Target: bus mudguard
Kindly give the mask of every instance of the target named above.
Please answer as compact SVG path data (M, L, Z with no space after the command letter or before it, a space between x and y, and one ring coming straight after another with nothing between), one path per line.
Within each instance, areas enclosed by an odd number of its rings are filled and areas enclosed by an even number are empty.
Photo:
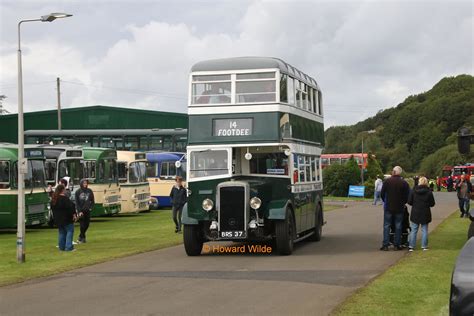
M182 224L189 225L197 225L199 224L198 220L197 220L193 218L189 217L188 212L188 210L187 203L183 206L182 215Z
M285 200L281 199L283 200L274 200L269 203L268 208L268 219L277 220L284 220L286 217L286 210L288 206L292 204L289 200Z

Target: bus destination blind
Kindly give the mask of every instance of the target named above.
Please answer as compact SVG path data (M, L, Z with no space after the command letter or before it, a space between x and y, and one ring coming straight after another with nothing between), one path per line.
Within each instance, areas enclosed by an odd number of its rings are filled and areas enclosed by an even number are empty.
M253 118L244 118L240 119L213 119L213 136L224 137L240 137L251 136L253 132Z

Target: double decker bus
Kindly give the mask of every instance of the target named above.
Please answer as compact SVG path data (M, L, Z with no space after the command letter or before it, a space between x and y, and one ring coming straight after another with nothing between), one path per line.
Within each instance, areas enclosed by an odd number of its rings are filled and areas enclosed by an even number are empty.
M121 206L121 213L136 213L149 210L150 202L150 187L146 177L147 162L145 153L125 151L117 151L118 179L120 184Z
M112 148L117 150L140 151L162 151L166 152L173 151L185 151L187 143L187 130L182 128L170 129L96 129L74 130L29 130L25 131L25 143L30 144L69 145L74 145L86 147Z
M200 255L205 241L250 241L257 242L274 240L277 252L282 255L292 254L294 242L307 238L314 241L321 240L323 222L322 177L320 158L324 141L324 133L321 90L314 79L278 58L260 57L240 57L199 62L192 67L190 78L190 92L188 108L189 120L187 156L188 166L188 201L183 210L182 220L184 225L183 239L186 253L191 256Z
M344 153L342 154L322 154L321 157L321 164L323 169L326 167L330 165L337 164L344 164L352 157L355 159L359 167L360 168L367 169L368 159L368 155L367 153L361 154L363 153Z
M94 193L95 204L91 214L93 217L109 215L113 215L119 213L121 208L120 201L121 198L120 193L118 177L117 157L117 153L115 149L83 147L83 172L84 178L89 181L89 187Z
M186 153L171 152L169 153L150 152L146 154L148 163L147 168L147 172L148 180L152 197L156 199L158 207L171 207L171 202L170 193L172 188L175 184L176 176L180 176L186 181Z
M49 199L46 189L46 185L44 167L45 158L42 149L27 148L25 151L25 157L27 160L27 174L25 174L25 214L27 226L41 225L47 222L49 209L48 205ZM18 145L1 143L0 146L0 228L15 228L17 224L18 190L17 188L18 174Z
M461 175L465 175L467 180L469 181L472 176L473 178L474 170L474 163L467 163L463 165L458 165L453 167L452 176L454 181L456 181L460 180L461 176Z

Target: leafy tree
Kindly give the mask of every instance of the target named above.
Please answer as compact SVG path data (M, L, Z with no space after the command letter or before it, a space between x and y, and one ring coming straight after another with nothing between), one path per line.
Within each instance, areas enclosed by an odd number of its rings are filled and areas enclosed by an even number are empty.
M365 174L365 178L367 179L374 180L376 179L377 175L383 175L383 172L381 167L379 163L376 159L372 154L373 153L369 153L368 158L367 170Z
M343 196L347 196L349 185L355 185L359 183L360 179L360 170L357 164L353 158L346 163L342 165L338 164L334 164L327 167L323 170L324 194L326 195Z
M445 146L456 142L456 132L462 126L474 127L474 77L466 74L453 77L446 77L441 80L430 90L417 95L409 96L401 103L392 108L380 111L374 116L351 126L337 126L329 128L326 132L326 146L325 153L341 153L360 152L361 138L363 135L365 148L375 153L383 171L389 170L395 164L401 165L405 170L413 172L421 167L421 162L430 155ZM364 131L376 129L377 133L368 135Z

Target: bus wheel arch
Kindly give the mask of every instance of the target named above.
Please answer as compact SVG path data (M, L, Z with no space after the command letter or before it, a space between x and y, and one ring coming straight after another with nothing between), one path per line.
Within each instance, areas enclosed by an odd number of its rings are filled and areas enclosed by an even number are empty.
M316 242L320 241L322 237L322 227L324 223L323 210L322 205L320 200L316 205L315 217L316 217L315 221L315 225L313 234L308 238L308 240Z
M275 242L277 250L280 255L291 255L294 245L294 238L296 234L295 229L296 228L293 211L289 204L286 209L286 215L284 220L279 220L275 221Z

